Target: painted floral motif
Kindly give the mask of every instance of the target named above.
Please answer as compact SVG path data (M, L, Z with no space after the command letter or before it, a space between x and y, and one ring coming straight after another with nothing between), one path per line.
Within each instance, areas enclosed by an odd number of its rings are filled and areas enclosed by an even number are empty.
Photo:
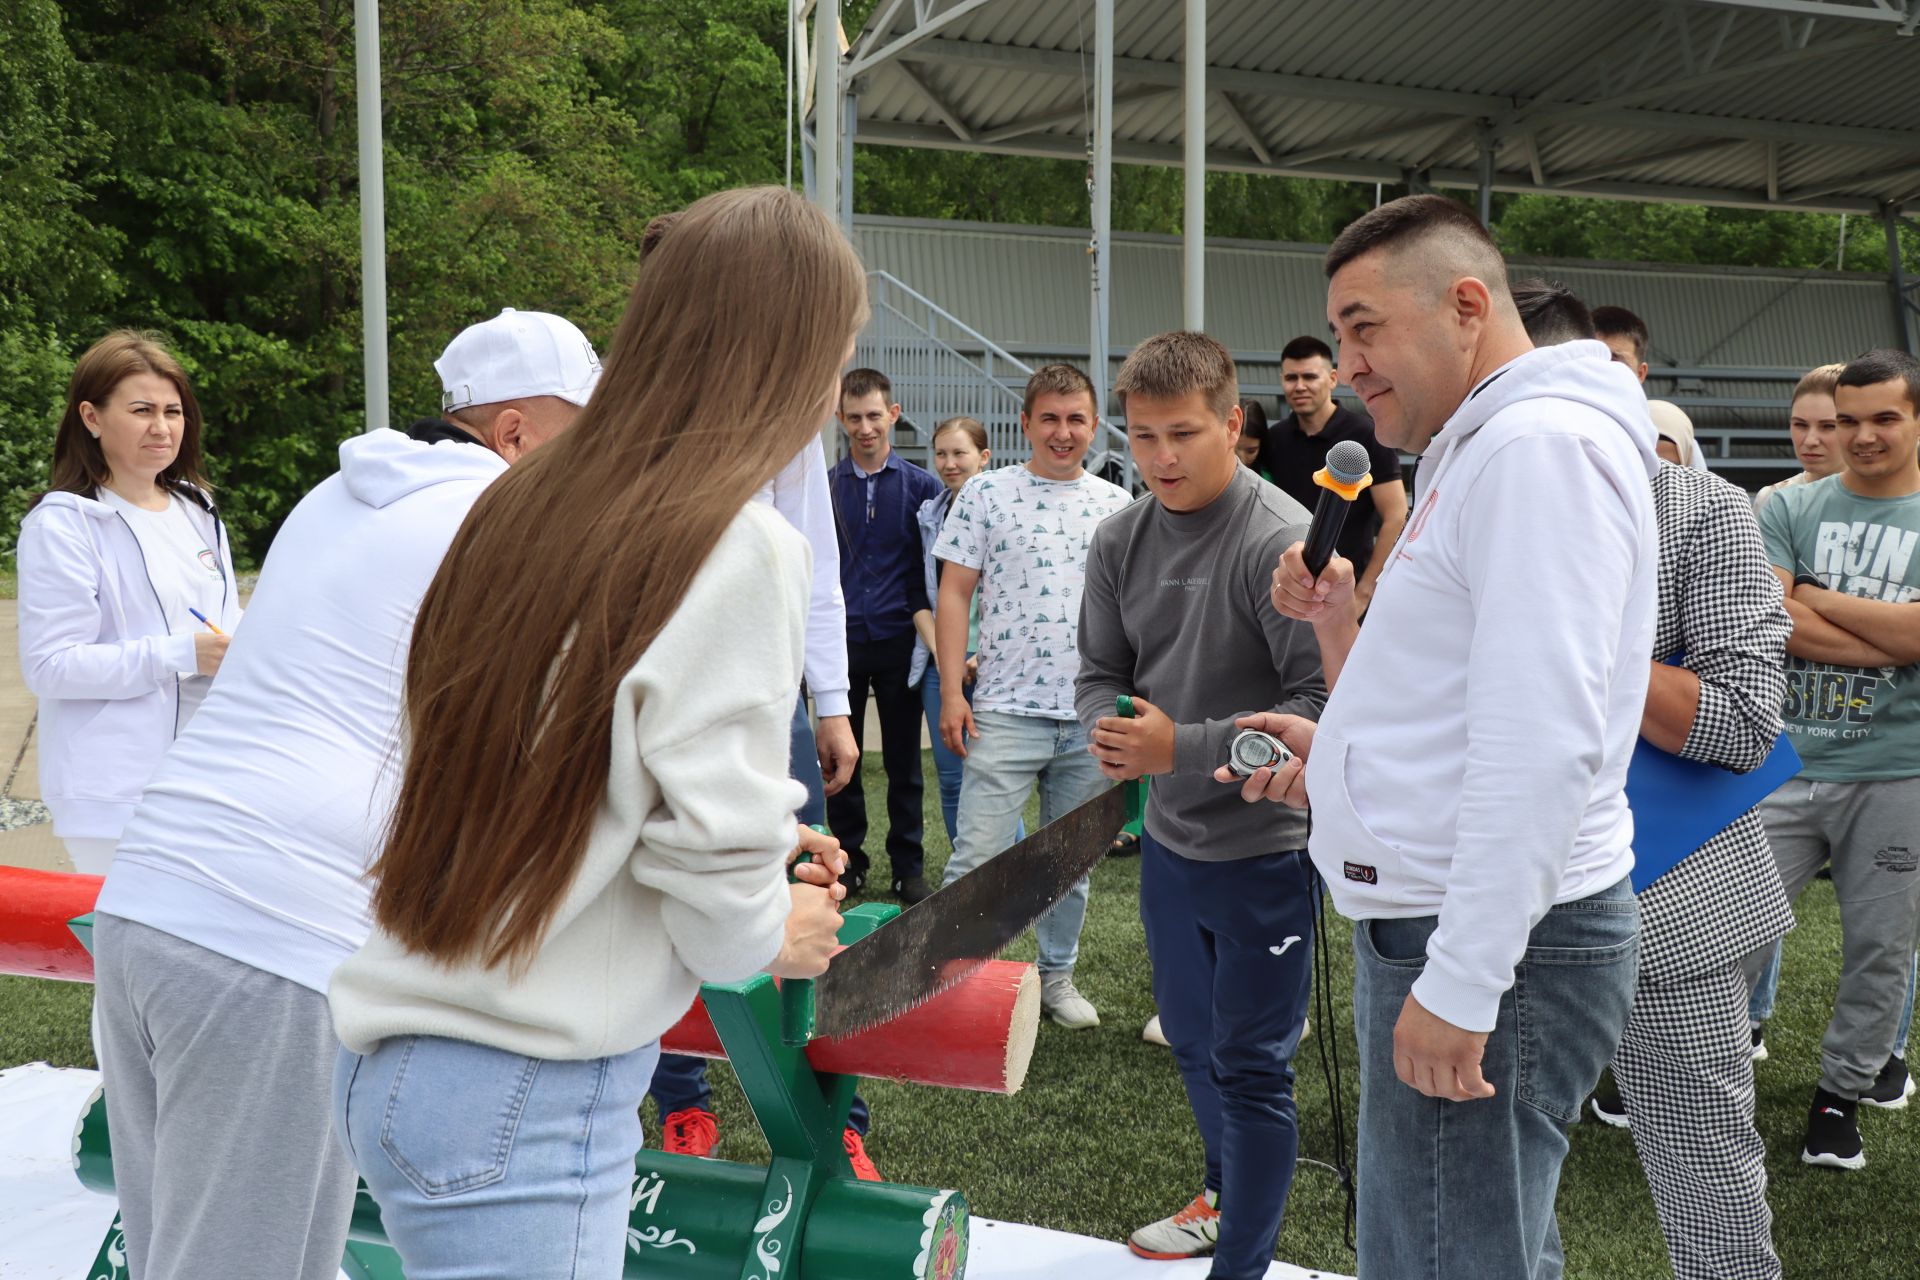
M124 1230L120 1218L116 1214L100 1252L89 1272L89 1280L122 1280L130 1275L127 1265Z
M795 1198L790 1180L782 1177L787 1192L784 1199L776 1199L768 1204L766 1212L755 1225L754 1253L765 1273L752 1276L748 1280L767 1280L780 1272L782 1265L779 1255L783 1246L783 1241L768 1238L791 1213Z
M629 1248L638 1253L644 1245L658 1248L685 1247L691 1255L697 1253L697 1248L692 1241L679 1237L676 1230L650 1226L641 1232L630 1227L627 1232Z
M637 1253L648 1247L663 1249L683 1246L691 1254L698 1254L697 1246L690 1240L679 1236L677 1229L650 1225L641 1230L630 1225L626 1232L629 1250ZM649 1171L637 1177L631 1190L629 1210L630 1214L639 1210L644 1204L646 1214L651 1215L655 1212L665 1181Z

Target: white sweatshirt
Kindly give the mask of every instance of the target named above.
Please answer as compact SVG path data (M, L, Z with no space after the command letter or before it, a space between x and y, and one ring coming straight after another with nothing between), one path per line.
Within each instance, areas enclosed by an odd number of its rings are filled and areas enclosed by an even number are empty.
M41 786L57 836L115 840L120 835L146 783L181 727L180 673L196 669L194 635L173 632L149 575L140 543L125 517L110 504L63 491L44 496L22 522L17 549L19 655L26 688L39 699L38 731ZM236 634L241 615L230 544L223 524L203 497L195 491L182 493L181 505L214 554L224 583L223 604L215 620L226 631Z
M751 502L733 519L665 628L618 684L614 700L609 783L575 878L559 904L536 956L520 976L471 961L449 967L413 952L380 929L335 972L329 994L339 1039L360 1054L392 1035L425 1034L467 1040L542 1059L588 1059L632 1051L655 1040L689 1009L701 981L740 981L760 971L779 951L790 901L784 869L805 789L788 778L789 731L804 652L810 566L807 542L768 506Z
M1382 574L1366 620L1325 710L1306 769L1314 816L1310 852L1342 913L1354 919L1439 916L1414 993L1427 1010L1468 1031L1490 1031L1533 927L1552 905L1584 898L1621 880L1632 868L1632 820L1622 788L1645 706L1657 603L1657 538L1649 479L1657 466L1654 431L1639 384L1597 341L1583 341L1530 351L1483 384L1446 424L1420 467L1418 503Z
M845 609L840 581L838 544L822 443L818 437L808 442L780 473L754 496L756 501L772 505L808 541L813 558L804 673L817 717L850 715Z
M419 602L470 507L507 464L479 443L419 442L383 429L340 445L341 470L301 499L273 542L247 615L205 704L161 765L127 828L98 903L100 910L147 925L323 993L333 968L363 942L368 930L365 868L376 851L391 803L391 775L409 642Z

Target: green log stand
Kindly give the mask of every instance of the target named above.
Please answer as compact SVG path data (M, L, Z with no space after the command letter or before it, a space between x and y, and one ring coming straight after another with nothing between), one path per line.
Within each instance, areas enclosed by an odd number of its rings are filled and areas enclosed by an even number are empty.
M961 1280L965 1272L969 1234L969 1207L961 1192L855 1180L841 1140L858 1078L814 1071L801 1048L783 1042L782 998L776 982L763 974L744 983L705 986L704 1003L772 1152L769 1167L640 1151L631 1195L626 1276L671 1280ZM405 1280L397 1255L386 1241L377 1206L363 1184L357 1191L343 1269L354 1280ZM75 1135L75 1161L80 1181L97 1191L114 1191L105 1100L96 1092ZM127 1274L121 1225L117 1214L88 1275L91 1280L122 1280ZM868 904L848 909L839 941L849 945L899 914L897 906ZM71 922L75 933L91 951L91 916Z

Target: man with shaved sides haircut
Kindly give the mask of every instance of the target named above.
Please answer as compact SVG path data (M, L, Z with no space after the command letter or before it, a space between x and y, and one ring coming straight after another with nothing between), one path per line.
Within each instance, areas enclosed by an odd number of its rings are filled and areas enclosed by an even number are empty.
M1383 443L1423 456L1413 517L1387 558L1362 631L1354 608L1354 566L1338 556L1315 578L1296 545L1280 559L1270 597L1277 610L1313 624L1332 691L1320 723L1265 713L1241 722L1282 736L1297 759L1246 779L1243 796L1314 805L1309 851L1339 910L1355 920L1355 1021L1361 1059L1357 1274L1376 1280L1558 1280L1563 1264L1553 1205L1571 1126L1620 1039L1632 1000L1640 941L1625 777L1646 706L1656 610L1655 433L1637 382L1595 342L1534 349L1513 303L1499 250L1467 209L1438 195L1394 200L1352 223L1327 251L1328 317L1340 342L1342 373L1363 399Z

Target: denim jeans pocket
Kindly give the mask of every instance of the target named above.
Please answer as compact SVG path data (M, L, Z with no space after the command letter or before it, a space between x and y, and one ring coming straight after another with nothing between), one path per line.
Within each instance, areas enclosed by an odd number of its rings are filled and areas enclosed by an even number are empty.
M1516 972L1513 991L1518 1055L1518 1099L1568 1125L1577 1120L1586 1096L1618 1046L1632 1000L1639 944L1636 904L1629 898L1618 902L1588 900L1554 909L1535 931L1536 945L1528 947Z
M1355 935L1373 962L1389 968L1405 970L1413 977L1417 977L1427 963L1426 942L1434 930L1436 917L1419 917L1410 919L1375 918L1356 921L1354 929Z
M505 1175L519 1121L540 1065L539 1060L461 1041L430 1036L409 1037L394 1071L379 1144L394 1165L422 1195L430 1199L450 1197L498 1182Z

